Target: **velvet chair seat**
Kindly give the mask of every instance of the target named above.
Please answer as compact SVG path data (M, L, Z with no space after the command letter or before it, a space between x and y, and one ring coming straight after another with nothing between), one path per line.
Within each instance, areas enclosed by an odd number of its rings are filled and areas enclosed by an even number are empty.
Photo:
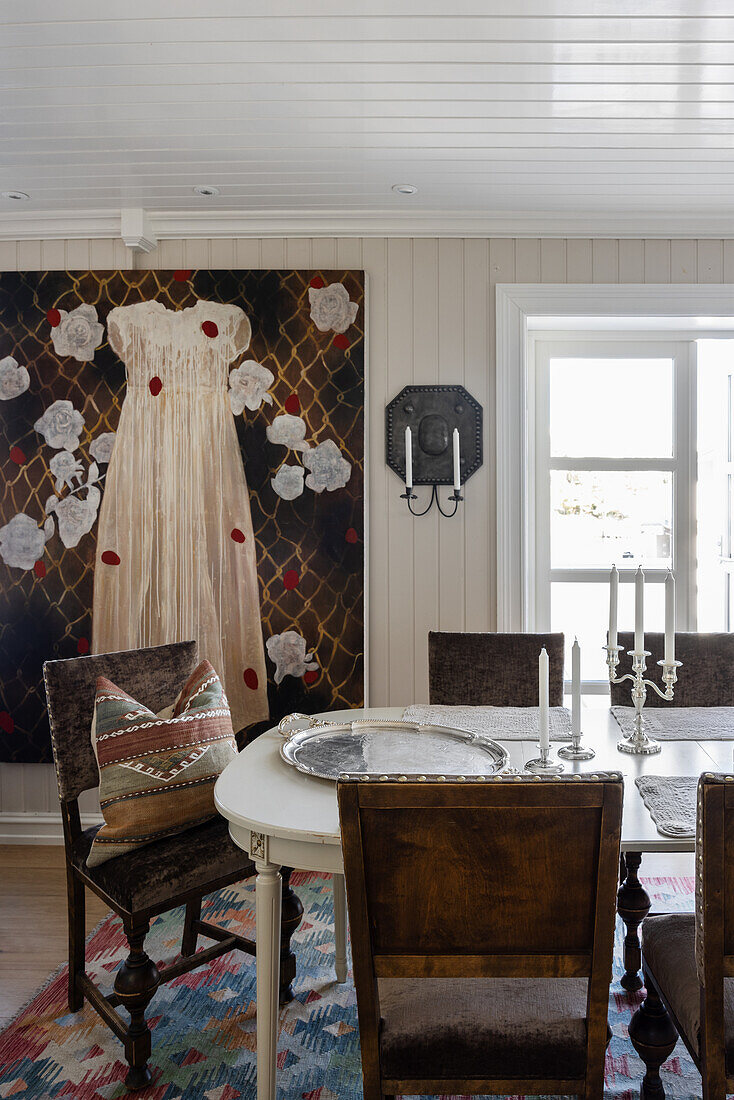
M220 878L236 875L243 879L255 874L254 865L247 855L233 843L229 836L227 822L218 816L210 821L181 833L108 861L97 867L87 868L86 859L98 827L87 829L74 841L72 848L72 863L83 875L98 886L128 912L159 907L164 908L171 899L197 889L203 881L213 882Z
M585 1073L587 1034L587 979L430 978L417 981L402 979L379 979L379 994L381 1018L380 1049L384 1075L389 1078L448 1078L494 1077L583 1078Z
M660 915L646 918L643 927L643 952L646 966L657 984L663 999L676 1019L690 1046L700 1054L701 1026L701 990L695 962L695 915L691 913ZM724 978L724 1028L727 1074L734 1075L734 978Z

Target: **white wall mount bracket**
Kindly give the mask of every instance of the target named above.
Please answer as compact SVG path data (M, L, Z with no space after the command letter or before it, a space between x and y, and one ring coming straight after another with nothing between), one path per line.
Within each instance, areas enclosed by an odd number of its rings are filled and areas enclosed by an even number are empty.
M121 236L126 246L134 252L150 253L158 246L158 240L152 228L146 211L142 208L121 208L120 227Z

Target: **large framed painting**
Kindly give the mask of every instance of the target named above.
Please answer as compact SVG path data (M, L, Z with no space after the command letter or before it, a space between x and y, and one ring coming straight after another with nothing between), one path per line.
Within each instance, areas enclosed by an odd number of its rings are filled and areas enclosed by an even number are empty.
M362 271L186 271L4 272L0 284L0 760L35 763L51 759L42 677L43 661L193 639L223 678L236 731L296 710L310 712L364 704L364 475L365 285Z

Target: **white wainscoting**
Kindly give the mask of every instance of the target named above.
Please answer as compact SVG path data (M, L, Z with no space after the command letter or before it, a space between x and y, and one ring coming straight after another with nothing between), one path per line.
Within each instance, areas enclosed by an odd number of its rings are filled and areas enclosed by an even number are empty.
M496 621L494 287L498 283L734 283L734 240L462 238L301 238L165 240L155 252L134 259L119 239L0 242L0 270L74 269L130 267L364 268L369 275L370 525L370 697L373 705L399 705L427 699L427 634L430 629L492 630ZM462 382L485 409L485 465L468 483L465 502L456 519L410 518L400 497L400 483L384 462L384 406L398 390L408 383ZM50 765L0 765L0 841L61 837L55 826L56 787ZM84 813L94 814L94 799L84 799Z

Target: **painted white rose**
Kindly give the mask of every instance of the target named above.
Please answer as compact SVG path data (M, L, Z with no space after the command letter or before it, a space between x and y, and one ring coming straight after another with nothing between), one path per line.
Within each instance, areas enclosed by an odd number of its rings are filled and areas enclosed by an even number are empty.
M8 566L24 570L32 569L35 563L42 557L47 535L30 516L21 513L15 515L11 521L0 529L0 556Z
M91 456L95 459L97 463L106 464L110 462L115 442L116 432L107 432L101 434L93 440L89 448Z
M325 490L331 491L344 487L350 479L351 473L351 464L343 458L337 444L332 440L328 440L305 452L303 456L303 463L310 471L305 482L306 486L319 493Z
M304 492L304 480L305 472L302 466L292 466L283 464L277 472L275 477L271 479L271 485L276 494L284 500L294 500Z
M306 425L302 417L286 413L276 416L272 423L266 429L267 438L272 443L281 445L297 451L306 451L309 447L305 441Z
M60 323L52 328L51 335L56 354L62 356L71 356L81 363L93 360L95 350L104 340L104 327L98 320L96 308L89 304L83 304L69 312L59 309Z
M58 400L47 409L41 418L35 422L34 429L43 435L47 444L56 449L63 449L74 452L79 446L80 435L85 423L83 416L73 408L71 401L67 400Z
M81 463L70 451L62 450L53 456L50 461L49 466L52 474L55 478L55 487L57 492L61 491L65 485L72 489L74 478L80 486L83 480L83 468Z
M57 518L59 529L59 534L65 547L70 548L76 547L83 536L91 530L96 519L101 496L100 490L93 486L88 488L86 499L83 500L74 495L70 495L61 500L54 501L53 496L47 503L47 511L53 511Z
M8 356L0 360L0 400L11 400L28 390L30 381L29 374L26 368L20 365L14 357Z
M334 283L321 288L309 287L309 298L311 309L311 318L319 331L324 332L331 330L337 333L344 333L355 320L358 309L358 303L350 302L349 293L341 283Z
M257 411L263 402L273 405L273 397L267 392L274 380L274 375L269 369L253 360L247 360L229 373L229 395L232 411L235 416L242 414L245 408L251 411Z
M308 671L318 670L318 663L312 661L313 653L308 653L305 639L295 631L289 630L277 635L273 635L267 640L266 645L268 656L276 668L274 679L276 684L280 684L287 675L300 678Z

